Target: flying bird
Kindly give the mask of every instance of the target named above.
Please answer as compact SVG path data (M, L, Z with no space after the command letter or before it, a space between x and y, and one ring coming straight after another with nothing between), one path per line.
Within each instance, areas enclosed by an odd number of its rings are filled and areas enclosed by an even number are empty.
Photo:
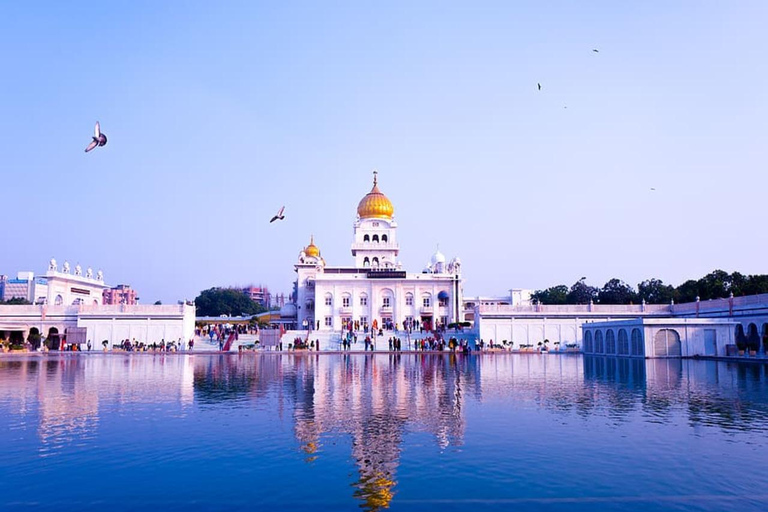
M599 53L599 51L600 50L596 49L591 50L595 53Z
M652 187L649 189L652 191L656 191L656 189Z
M105 146L107 142L107 138L105 134L101 132L100 127L100 123L97 121L95 125L94 134L92 142L89 144L85 150L85 152L89 152L98 146L98 147Z
M540 83L537 83L537 86L538 90L541 90L542 87Z
M271 223L277 220L284 220L284 212L285 206L282 206L276 215L271 218L270 223Z

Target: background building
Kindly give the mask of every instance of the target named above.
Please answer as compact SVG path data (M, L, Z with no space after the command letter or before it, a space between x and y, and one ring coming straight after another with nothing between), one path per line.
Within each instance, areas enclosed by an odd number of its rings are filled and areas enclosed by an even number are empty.
M247 296L253 301L260 304L266 308L269 308L271 303L271 297L268 288L262 285L257 286L252 285L242 288L242 292Z
M121 284L114 287L103 290L103 304L108 305L124 304L129 305L133 305L138 304L139 297L138 299L136 290L132 289L130 285Z

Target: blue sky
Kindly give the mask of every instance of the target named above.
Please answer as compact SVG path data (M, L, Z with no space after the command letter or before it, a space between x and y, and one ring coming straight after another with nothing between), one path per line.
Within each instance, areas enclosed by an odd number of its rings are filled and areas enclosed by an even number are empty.
M7 2L0 4L0 186L3 192L1 272L44 271L49 257L104 269L109 284L131 283L145 302L190 298L213 285L264 283L274 291L289 291L296 255L312 234L329 264L352 264L349 248L356 205L371 186L371 169L379 168L381 188L395 204L403 264L418 272L436 248L463 259L467 294L500 294L513 287L540 288L585 277L596 286L615 276L634 284L651 276L676 284L717 268L767 274L765 217L768 72L766 65L768 3L762 1L532 2L152 2ZM110 143L87 155L83 151L98 119ZM284 203L287 217L283 224L268 224L269 217Z

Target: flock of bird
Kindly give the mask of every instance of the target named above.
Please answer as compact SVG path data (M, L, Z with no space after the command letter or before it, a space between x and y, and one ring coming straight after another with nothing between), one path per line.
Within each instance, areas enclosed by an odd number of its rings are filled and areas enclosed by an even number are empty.
M85 151L87 153L98 147L104 147L107 143L107 137L101 130L99 122L97 120L94 130L94 134L91 141L86 148ZM285 206L282 206L279 210L276 215L273 216L269 222L272 223L278 220L284 220L285 216L284 214ZM537 90L542 91L542 86L540 82L537 82ZM599 49L592 49L592 52L599 53ZM655 188L651 188L651 191L655 191ZM567 109L567 106L563 107Z

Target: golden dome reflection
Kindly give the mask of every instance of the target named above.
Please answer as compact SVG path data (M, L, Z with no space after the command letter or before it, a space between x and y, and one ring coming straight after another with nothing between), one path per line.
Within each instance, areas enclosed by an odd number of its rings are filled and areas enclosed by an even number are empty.
M361 219L372 218L391 220L394 213L394 208L391 202L379 189L377 183L377 171L374 171L374 181L372 190L365 196L360 201L357 208L357 213Z

